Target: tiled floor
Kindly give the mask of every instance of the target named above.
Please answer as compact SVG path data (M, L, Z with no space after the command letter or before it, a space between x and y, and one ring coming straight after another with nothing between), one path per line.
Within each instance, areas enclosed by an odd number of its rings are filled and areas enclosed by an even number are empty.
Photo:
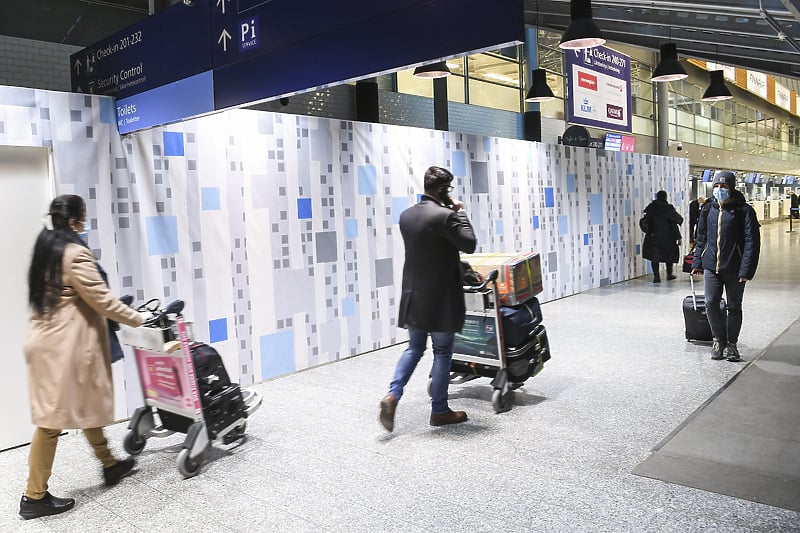
M26 476L27 448L0 453L0 531L327 531L340 532L433 531L553 531L800 531L800 513L633 475L631 471L667 435L746 364L709 360L709 347L685 342L680 301L688 292L686 276L656 286L646 277L542 305L554 357L541 373L516 392L515 406L509 413L493 414L488 379L451 387L451 407L467 410L471 420L456 427L433 428L428 425L427 355L399 406L395 434L386 434L377 422L378 402L385 392L402 345L256 385L264 397L264 405L248 423L248 439L239 445L217 446L200 476L183 481L175 466L181 437L150 441L138 461L138 472L113 489L102 488L100 470L81 434L62 438L50 487L56 495L76 497L76 509L62 515L25 522L16 515ZM745 325L739 342L744 360L751 360L800 316L797 285L800 280L800 233L787 234L783 222L765 225L762 267L744 295ZM111 441L120 449L126 426L119 424L109 429Z

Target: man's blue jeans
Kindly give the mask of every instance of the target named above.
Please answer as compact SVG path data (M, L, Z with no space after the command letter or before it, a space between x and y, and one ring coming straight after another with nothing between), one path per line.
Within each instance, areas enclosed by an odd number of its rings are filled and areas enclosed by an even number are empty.
M704 291L706 311L713 337L724 342L737 343L742 323L742 300L746 283L739 282L739 276L737 272L721 272L717 274L709 270L704 270ZM728 312L726 332L725 319L720 308L720 303L723 293L724 289Z
M398 362L389 392L398 400L402 397L403 391L421 358L426 348L428 334L432 341L434 358L431 377L432 414L442 414L448 412L448 391L450 376L450 370L455 334L443 332L427 332L409 327L409 343Z

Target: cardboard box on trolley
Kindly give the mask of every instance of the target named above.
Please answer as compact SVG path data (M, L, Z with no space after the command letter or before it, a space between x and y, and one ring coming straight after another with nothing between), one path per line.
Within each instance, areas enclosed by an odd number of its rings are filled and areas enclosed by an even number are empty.
M490 272L496 268L499 272L497 283L500 305L511 306L522 304L543 291L540 253L531 252L526 254L514 253L480 253L462 256L462 259L468 262L473 269L485 277Z

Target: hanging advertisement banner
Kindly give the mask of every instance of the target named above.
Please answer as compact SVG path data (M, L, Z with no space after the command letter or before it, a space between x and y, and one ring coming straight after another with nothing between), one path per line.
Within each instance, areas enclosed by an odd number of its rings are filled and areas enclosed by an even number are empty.
M775 82L775 104L780 107L788 111L791 111L791 92L789 89L777 82Z
M749 70L747 72L747 90L759 96L765 100L767 100L767 75L763 73Z
M603 46L593 48L566 51L566 65L568 92L568 122L618 131L632 132L631 107L631 78L630 57Z

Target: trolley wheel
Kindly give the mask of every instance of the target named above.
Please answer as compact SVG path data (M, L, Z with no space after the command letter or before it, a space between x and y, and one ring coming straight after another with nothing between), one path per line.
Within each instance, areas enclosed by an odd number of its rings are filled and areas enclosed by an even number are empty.
M513 398L513 392L509 391L504 396L501 389L495 389L492 396L492 403L495 413L499 413L507 411L511 409L512 402Z
M189 454L189 449L183 448L179 453L177 457L177 464L179 472L186 478L192 477L198 474L202 465L203 459L203 453L194 459L192 459Z
M236 441L242 438L246 430L247 423L245 422L238 426L224 436L222 442L226 445Z
M130 430L124 438L123 443L124 450L130 455L133 456L139 455L143 450L146 444L146 438L137 434L136 430Z

